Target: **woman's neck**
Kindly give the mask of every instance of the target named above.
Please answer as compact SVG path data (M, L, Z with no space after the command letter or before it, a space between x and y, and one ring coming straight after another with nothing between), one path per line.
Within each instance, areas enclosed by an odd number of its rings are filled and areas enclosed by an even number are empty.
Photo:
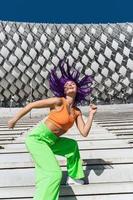
M66 96L68 97L65 97L66 100L70 108L73 107L75 102L74 103L74 98L72 97Z

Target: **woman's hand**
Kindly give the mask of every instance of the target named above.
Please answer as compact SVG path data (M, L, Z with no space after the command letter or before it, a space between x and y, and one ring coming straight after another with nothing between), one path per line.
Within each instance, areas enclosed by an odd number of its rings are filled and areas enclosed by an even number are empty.
M90 104L90 114L95 114L97 110L97 106L94 104Z
M15 118L12 118L12 119L8 121L8 128L14 128L14 127L16 123L17 122Z

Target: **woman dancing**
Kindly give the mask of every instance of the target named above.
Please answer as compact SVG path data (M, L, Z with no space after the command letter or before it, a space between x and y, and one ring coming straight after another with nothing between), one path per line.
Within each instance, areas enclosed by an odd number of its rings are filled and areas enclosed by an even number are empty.
M30 103L20 110L12 119L8 121L8 127L13 128L18 120L23 116L34 108L44 108L49 107L51 111L45 120L44 119L26 135L25 141L26 149L30 152L34 162L35 166L35 182L36 190L33 200L58 200L62 176L61 168L55 155L65 156L67 160L67 169L68 175L67 179L66 184L85 184L83 179L85 176L83 169L82 162L77 142L76 140L65 137L59 137L69 130L75 122L80 134L84 137L88 136L92 123L95 114L98 108L94 104L90 105L90 110L86 124L82 117L82 111L76 106L83 101L87 101L85 97L91 93L92 89L91 86L94 79L90 76L86 75L79 81L80 73L76 70L70 73L70 66L68 60L66 62L60 59L59 65L59 69L61 73L61 77L57 77L56 68L52 69L49 78L49 84L51 89L55 96L50 98L36 101Z

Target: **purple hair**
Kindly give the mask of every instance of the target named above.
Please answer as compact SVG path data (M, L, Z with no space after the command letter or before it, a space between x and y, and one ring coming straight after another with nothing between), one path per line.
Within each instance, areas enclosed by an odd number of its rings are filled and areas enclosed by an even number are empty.
M51 90L54 94L55 96L60 97L64 96L65 98L64 87L65 83L68 81L74 81L77 86L77 92L75 98L75 104L81 103L81 101L88 101L85 97L91 94L92 91L91 84L92 86L93 76L89 75L85 75L81 80L79 80L80 74L80 72L75 69L71 74L70 71L71 66L69 65L68 58L66 63L64 60L60 60L58 66L60 70L61 74L61 77L59 78L56 73L56 68L55 66L53 70L52 68L50 75L49 76L49 85ZM65 72L65 66L67 67Z

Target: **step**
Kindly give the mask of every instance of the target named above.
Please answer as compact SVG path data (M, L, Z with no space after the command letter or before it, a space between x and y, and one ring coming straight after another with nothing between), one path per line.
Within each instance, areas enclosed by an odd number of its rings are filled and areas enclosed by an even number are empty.
M122 127L124 126L114 127L116 126L107 128L106 129L110 131L117 130L133 130L133 125L130 126L126 126Z
M16 128L21 128L19 127L23 128L28 127L32 127L36 124L32 123L34 124L29 123L31 124L26 124L20 123L22 124L15 124L14 130ZM8 128L9 130L8 125L9 124L0 124L0 131L4 129L7 129Z
M131 129L127 129L125 130L122 129L118 130L112 130L108 131L112 134L115 133L122 133L129 134L127 133L133 134L133 129L129 130Z
M80 150L83 149L81 150L89 149L87 150L98 149L105 149L109 148L107 149L114 148L114 149L121 148L132 148L132 145L127 143L129 142L128 138L126 141L126 138L123 142L123 140L115 140L105 141L107 142L100 140L102 141L78 141L78 145ZM4 147L4 149L0 149L0 155L1 153L16 152L27 152L27 150L25 144L10 144L6 145L2 145L2 147Z
M111 165L99 165L83 166L83 167L85 174L85 179L86 183L100 183L107 182L105 183L115 182L113 183L120 181L118 182L123 182L132 181L133 183L133 178L132 174L133 164L117 164ZM19 186L23 186L28 185L26 186L34 185L35 179L35 169L33 168L24 168L20 169L4 169L0 171L3 173L0 173L0 187ZM65 184L67 175L68 175L67 170L67 168L62 166L61 168L63 173L63 176L61 184Z
M78 134L71 137L67 135L65 135L65 137L74 139L78 141L104 141L106 144L106 141L109 141L117 139L118 140L127 140L131 141L129 140L133 139L133 135L116 134L114 134L110 133L112 134L108 136L107 135L103 135L101 138L97 133L97 137L95 134L95 136L90 135L86 137L84 137ZM9 144L24 144L24 142L25 136L22 135L18 137L16 136L10 137L6 136L8 137L1 136L4 138L0 138L0 145ZM64 135L63 136L64 138Z
M63 197L61 200L64 200L64 198L65 197L69 196L75 198L77 198L78 195L83 196L83 195L88 197L88 200L93 200L91 199L95 200L94 198L102 195L106 195L107 197L111 195L124 195L128 196L129 194L130 198L133 193L133 182L127 182L121 183L117 182L119 183L102 183L92 184L80 186L79 185L73 186L61 186L60 195L60 197ZM4 187L0 188L0 199L4 200L4 198L14 198L14 200L17 198L31 198L33 197L35 192L35 188L34 186L30 186L24 187L20 186L22 187ZM68 197L66 200L70 200ZM75 200L77 199L73 199ZM114 200L113 198L112 200Z
M92 195L86 196L87 195L83 196L85 195L81 196L76 196L76 197L74 196L72 197L73 196L59 197L59 200L125 200L125 199L129 200L133 200L133 194L118 194L114 195L116 194L110 195L103 195L99 194L101 195L94 195L90 196ZM2 200L31 200L34 198L23 198L19 199L21 198L17 199L19 198L15 199L17 198L13 199L15 198L5 199L5 198Z
M2 135L7 136L20 135L26 131L24 130L19 131L17 130L9 130L7 131L0 131L0 135L2 136L4 136ZM27 130L27 129L26 128L26 130Z
M105 195L103 195L99 194L101 195L83 196L69 197L70 196L66 197L60 197L59 200L125 200L125 199L129 200L133 200L133 194L123 194L109 195L111 194ZM23 200L25 200L24 198ZM30 198L29 200L31 200Z
M34 126L26 126L25 128L23 127L15 127L12 129L13 128L9 129L8 127L2 128L0 128L0 132L1 132L5 133L11 131L11 132L16 131L25 131Z
M113 137L105 138L107 137L103 138L99 137L94 138L96 137L86 137L86 138L79 135L80 136L72 137L66 137L68 138L72 138L77 140L77 142L80 141L78 142L83 141L104 141L106 143L108 141L117 139L118 140L127 140L131 141L129 140L133 139L133 135L116 134L116 136L114 133ZM6 138L0 139L0 145L15 144L24 144L24 138L18 139L17 137L13 138L15 137L8 137L10 138Z
M116 117L109 118L108 116L104 116L96 117L96 115L93 121L94 122L98 125L104 124L108 124L113 123L111 124L115 123L113 124L118 123L122 124L122 122L125 123L129 123L127 122L132 123L133 123L133 118L129 119L129 118L125 116L126 117L118 117L114 118ZM124 113L123 114L124 116Z
M121 158L128 157L128 158L133 156L133 150L132 148L120 149L121 148L115 149L110 149L106 148L108 149L92 149L91 151L91 148L88 152L88 150L82 150L80 151L81 157L86 158L104 158L102 159L111 158ZM8 156L12 154L13 153L2 153L5 155L7 154ZM22 155L23 154L19 152L17 153L16 151L16 155L18 154ZM2 155L1 153L0 156Z
M124 120L125 121L111 121L103 122L105 121L98 122L94 122L100 126L112 125L110 126L114 125L112 126L117 125L121 125L125 124L123 125L128 124L133 124L133 119L132 121L128 121Z
M119 126L123 127L127 125L129 126L129 127L133 125L133 122L124 122L120 123L117 122L113 123L108 123L104 124L106 123L101 123L100 126L105 128L108 127L115 127Z
M99 164L108 164L127 163L133 163L133 150L131 149L113 149L107 150L99 150L87 151L89 150L80 151L81 158L84 162L84 165ZM32 158L30 154L31 153L6 153L4 154L0 154L0 169L9 168L32 167L34 166ZM66 166L66 158L62 156L56 155L55 155L58 160L60 165L62 166Z

